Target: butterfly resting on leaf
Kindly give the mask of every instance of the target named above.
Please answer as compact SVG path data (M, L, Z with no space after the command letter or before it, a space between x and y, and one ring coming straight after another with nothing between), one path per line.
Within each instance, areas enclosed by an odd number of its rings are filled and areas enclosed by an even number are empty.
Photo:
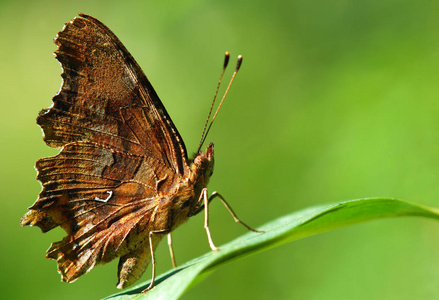
M106 264L119 256L117 287L123 289L138 280L152 260L152 281L145 291L153 287L155 275L154 251L163 237L168 234L169 242L171 232L190 217L205 209L205 226L210 246L213 250L219 249L213 244L208 225L208 204L214 197L219 197L235 219L249 229L255 231L240 221L222 197L217 192L208 197L206 187L213 172L214 162L214 146L211 142L204 153L200 150L218 110L215 114L208 128L203 131L202 140L194 159L188 159L184 142L155 91L135 60L115 35L104 24L90 16L81 14L63 27L54 40L58 48L55 53L63 68L63 84L58 94L53 97L53 106L40 112L37 121L44 133L44 140L48 146L62 149L58 155L37 160L38 179L43 187L36 202L30 207L30 211L22 218L21 225L37 225L45 232L59 226L68 234L61 241L53 243L47 252L47 258L56 260L63 281L72 282L99 264ZM231 83L242 61L240 56ZM222 75L229 57L227 52ZM175 266L171 243L169 243L173 262Z

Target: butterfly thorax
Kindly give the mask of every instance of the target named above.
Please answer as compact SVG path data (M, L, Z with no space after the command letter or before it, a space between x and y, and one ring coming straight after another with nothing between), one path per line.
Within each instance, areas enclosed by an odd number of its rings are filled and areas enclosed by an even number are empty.
M189 172L185 175L184 175L173 194L174 196L172 200L173 211L178 212L172 215L171 227L171 231L184 222L190 217L200 212L203 207L203 198L199 199L202 191L207 185L212 174L214 165L213 145L212 143L207 147L206 152L200 152L196 154L193 160L189 161Z
M194 202L191 206L191 216L199 212L203 199L199 200L202 191L207 185L213 173L214 167L214 147L213 143L210 143L205 152L201 152L196 155L193 161L190 165L191 173L192 177L190 181L192 181L194 185L195 197Z

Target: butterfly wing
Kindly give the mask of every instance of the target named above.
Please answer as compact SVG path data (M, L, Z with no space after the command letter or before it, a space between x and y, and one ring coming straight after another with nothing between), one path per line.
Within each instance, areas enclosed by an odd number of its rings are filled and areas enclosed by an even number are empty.
M62 241L53 243L46 256L56 260L63 280L70 283L99 263L104 263L121 256L119 268L120 287L124 287L137 279L145 269L150 259L148 245L141 245L148 237L142 233L154 229L150 221L160 200L159 191L169 189L187 170L187 154L183 141L156 93L136 62L119 40L104 24L89 16L81 14L65 26L55 39L58 48L55 53L63 68L63 83L60 91L53 99L53 105L39 114L37 122L43 130L45 142L50 146L62 148L57 156L40 159L36 164L38 175L43 187L38 199L22 219L21 225L37 225L45 232L60 225L68 234ZM142 261L132 261L134 257ZM159 237L153 243L158 243Z

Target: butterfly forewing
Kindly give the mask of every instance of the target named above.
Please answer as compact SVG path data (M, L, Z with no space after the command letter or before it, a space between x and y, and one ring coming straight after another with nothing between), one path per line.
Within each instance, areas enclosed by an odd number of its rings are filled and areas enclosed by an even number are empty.
M98 144L107 145L115 149L134 155L150 156L178 172L184 172L186 165L186 149L178 132L153 88L136 62L119 40L104 24L89 16L83 15L68 22L55 39L58 49L55 53L63 68L63 84L59 94L54 97L52 107L39 113L38 123L44 130L45 140L50 146L59 147L74 141L91 141Z

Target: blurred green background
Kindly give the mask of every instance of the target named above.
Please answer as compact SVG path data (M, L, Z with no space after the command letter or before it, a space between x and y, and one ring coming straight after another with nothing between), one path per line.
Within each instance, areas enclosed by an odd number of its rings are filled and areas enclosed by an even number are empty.
M189 152L195 151L217 82L225 50L230 52L233 60L239 53L245 57L242 67L207 141L215 141L216 169L209 188L222 192L242 219L254 227L295 210L314 205L364 197L394 197L439 207L439 17L439 1L329 1L325 0L277 1L175 1L37 1L0 1L0 67L1 103L0 194L1 200L0 237L0 299L96 299L115 293L117 261L98 267L72 284L61 283L55 262L43 258L50 243L61 239L65 233L58 229L43 235L38 228L20 228L19 220L36 198L40 188L33 165L38 158L57 153L44 144L35 119L39 110L49 106L61 83L60 66L51 53L56 49L52 41L58 31L79 12L90 14L110 27L134 56L149 78L185 140ZM183 299L439 299L439 223L430 220L404 218L371 222L312 237L236 261L220 268L190 290ZM173 234L177 261L181 263L209 251L201 213ZM211 208L211 228L214 239L219 246L246 231L236 224L218 201ZM157 255L159 273L171 268L166 242L161 243ZM149 268L141 280L150 279Z

